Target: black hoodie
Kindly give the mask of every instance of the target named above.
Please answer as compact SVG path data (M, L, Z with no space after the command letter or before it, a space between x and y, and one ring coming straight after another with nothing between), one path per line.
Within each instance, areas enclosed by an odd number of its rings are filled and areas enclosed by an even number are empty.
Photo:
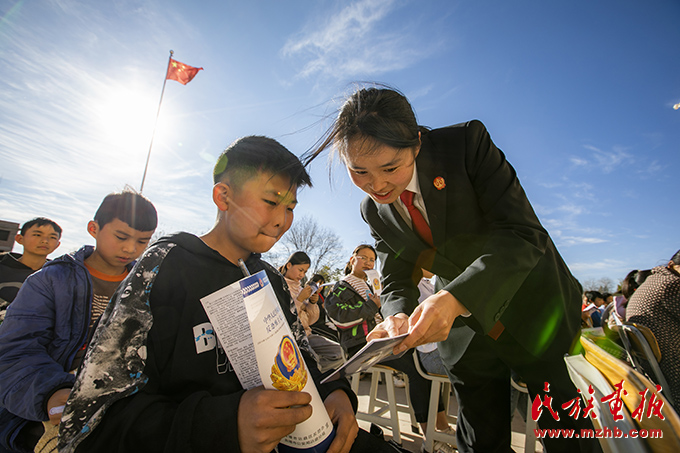
M22 255L17 253L6 252L8 253L0 253L0 308L3 312L4 319L4 311L7 307L15 298L22 284L30 274L36 271L25 265L19 261ZM2 322L2 318L0 318L0 323Z
M89 424L81 432L97 426L87 437L76 442L78 452L119 452L142 451L147 452L238 451L237 409L244 390L221 348L206 331L213 330L199 299L243 278L242 271L194 235L181 233L160 240L147 251L122 287L128 287L114 297L110 306L131 304L130 300L143 292L135 292L135 279L141 280L148 290L152 324L145 341L147 356L143 362L142 384L108 407L99 423ZM322 398L339 388L347 392L356 411L356 398L346 380L319 385L321 376L314 359L309 353L307 340L297 318L283 277L270 265L261 260L259 254L252 254L245 263L252 274L265 269ZM97 419L100 415L89 409L98 398L92 396L98 386L98 380L77 384L68 406L75 406L73 419ZM115 330L115 324L104 322L105 313L83 367L98 365L95 352L97 342L103 343L106 332L100 330ZM154 264L152 270L145 270L144 263L153 258L154 250L165 248L167 254L160 258L160 267ZM112 387L121 394L123 386L116 383ZM82 381L87 374L82 369L77 380ZM155 280L147 279L150 272L156 272ZM141 321L134 329L145 330ZM130 336L121 332L118 337Z

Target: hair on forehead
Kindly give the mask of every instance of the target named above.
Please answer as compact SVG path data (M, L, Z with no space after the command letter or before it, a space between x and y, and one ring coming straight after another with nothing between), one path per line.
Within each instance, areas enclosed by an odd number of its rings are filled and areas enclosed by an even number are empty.
M112 193L105 197L95 214L94 219L101 229L116 218L127 224L132 228L141 231L152 231L156 229L158 222L157 212L153 204L146 197L127 186L122 192Z
M357 254L363 250L371 250L377 258L377 254L375 249L372 245L368 244L360 244L354 249L352 253L352 257L356 256ZM344 271L344 274L347 275L352 272L352 266L351 257L350 259L346 264Z
M214 183L229 181L237 191L245 182L261 173L268 173L272 175L279 175L288 178L292 187L312 186L311 178L297 156L296 156L276 140L262 136L247 136L238 139L226 148L219 157L213 171L213 177Z
M311 261L309 256L305 252L301 251L296 251L291 254L287 260L278 270L284 275L286 271L286 267L288 264L295 265L311 265Z
M28 221L23 224L20 230L20 235L24 236L30 228L34 226L41 227L47 225L52 226L55 232L61 237L62 232L62 228L54 221L50 219L43 217L37 217Z
M332 125L319 140L312 150L308 151L303 158L307 166L326 149L329 148L337 153L346 164L346 154L350 148L359 150L363 154L371 155L378 151L381 145L386 145L401 151L414 152L420 144L420 134L428 133L428 128L418 125L415 113L407 98L396 89L384 84L374 83L369 86L356 88L353 93L346 97Z
M324 282L325 284L326 280L325 277L323 275L316 273L310 279L310 281L313 281L319 283Z
M296 251L290 255L285 264L289 263L293 265L306 264L311 264L311 260L307 253L300 251Z
M344 139L336 143L335 147L339 157L345 165L349 165L349 160L351 156L355 157L360 156L373 156L380 153L384 146L390 146L370 136L362 135L357 135L348 139ZM410 147L402 148L390 147L390 149L395 150L398 156L407 153L411 156L415 156L417 147ZM354 151L350 157L350 149Z

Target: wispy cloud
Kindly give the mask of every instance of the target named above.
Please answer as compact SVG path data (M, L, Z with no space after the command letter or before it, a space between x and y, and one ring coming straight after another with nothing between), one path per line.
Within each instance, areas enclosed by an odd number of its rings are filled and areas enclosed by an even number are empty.
M625 261L612 259L602 259L604 260L589 262L579 262L570 264L570 269L575 272L581 273L603 271L608 271L612 269L626 269L627 265Z
M620 146L613 146L610 151L606 151L591 145L583 145L588 152L588 156L572 156L569 161L576 166L589 168L590 170L605 173L610 173L614 171L619 167L625 164L634 162L634 157L628 152L627 148Z
M575 184L568 182L564 185L570 188L567 192L569 196L561 193L556 196L563 202L552 206L542 204L533 205L543 224L549 231L558 246L565 247L599 244L609 242L609 234L603 226L593 226L587 219L590 209L582 202L589 196L577 193L582 184Z
M0 29L0 64L4 68L0 89L0 212L3 219L23 222L34 216L45 216L55 219L64 229L62 244L55 255L70 251L85 243L92 243L84 228L105 194L122 189L127 184L139 187L159 96L159 83L164 67L151 69L147 57L158 53L153 39L138 40L121 30L120 24L111 22L107 8L66 0L60 0L44 5L45 11L30 28L19 22L5 22ZM181 193L172 189L203 171L203 175L210 173L208 162L203 167L189 162L165 142L173 133L165 134L165 140L158 133L149 178L154 178L154 186L145 186L145 192L156 204L162 224L164 218L194 219L193 227L205 230L213 220L204 214L213 210L198 199L207 199L204 193ZM123 1L109 6L114 9L121 8L130 23L144 22L143 32L162 40L167 39L167 30L179 28L191 34L190 26L179 27L157 20L152 10L136 8L129 2ZM138 46L135 52L130 52L123 62L109 58L128 50L131 42ZM157 133L167 124L162 114ZM171 155L172 159L161 159L162 154ZM166 187L157 187L162 180ZM22 15L13 15L17 21Z
M385 20L398 6L395 0L361 0L350 4L313 28L300 32L297 36L290 38L282 48L282 55L286 58L298 57L302 67L296 76L307 77L315 75L328 76L339 79L371 76L405 68L411 65L430 54L424 48L431 52L436 50L436 44L424 47L414 32L418 27L412 23L401 23Z
M560 244L564 246L569 246L589 244L598 244L608 242L607 240L601 238L595 237L587 237L567 236L561 235L559 239Z
M428 84L408 93L408 96L411 102L415 100L420 98L425 97L435 88L434 84Z
M653 161L646 163L646 165L639 167L637 173L647 177L659 177L662 171L665 167L661 164L660 164L658 160L653 160Z
M577 157L572 157L568 160L574 165L577 166L587 166L589 163L589 161L583 158Z

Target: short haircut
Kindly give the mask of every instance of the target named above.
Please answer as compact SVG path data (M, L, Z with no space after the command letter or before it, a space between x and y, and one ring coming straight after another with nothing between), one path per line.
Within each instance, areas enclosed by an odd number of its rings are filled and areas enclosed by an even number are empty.
M39 226L51 225L60 238L62 233L62 228L54 221L50 219L43 217L37 217L24 223L20 230L20 233L23 237L31 227L36 226L41 227Z
M326 282L326 280L323 275L316 273L318 274L314 274L310 279L310 281L317 282L317 283Z
M108 194L104 199L95 214L94 219L101 229L116 218L126 223L132 228L141 231L151 231L156 229L158 221L156 209L150 201L142 195L132 190L125 190L121 192Z
M593 290L589 291L586 291L585 294L586 297L589 302L593 302L598 298L603 298L602 294L598 291Z
M313 186L309 175L297 156L296 156L274 139L262 136L247 136L238 139L226 148L219 157L213 171L214 183L229 181L233 186L233 190L239 190L244 183L258 174L264 172L288 177L292 186L300 187L305 186Z

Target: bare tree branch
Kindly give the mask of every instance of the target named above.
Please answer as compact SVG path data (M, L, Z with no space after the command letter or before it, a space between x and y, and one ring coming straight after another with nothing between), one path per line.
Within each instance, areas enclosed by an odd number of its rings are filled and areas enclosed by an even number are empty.
M296 251L303 251L308 254L312 262L310 267L313 273L325 267L329 269L336 267L344 257L344 252L341 241L339 236L331 230L323 227L311 216L304 216L295 220L292 226L279 242L289 255Z

